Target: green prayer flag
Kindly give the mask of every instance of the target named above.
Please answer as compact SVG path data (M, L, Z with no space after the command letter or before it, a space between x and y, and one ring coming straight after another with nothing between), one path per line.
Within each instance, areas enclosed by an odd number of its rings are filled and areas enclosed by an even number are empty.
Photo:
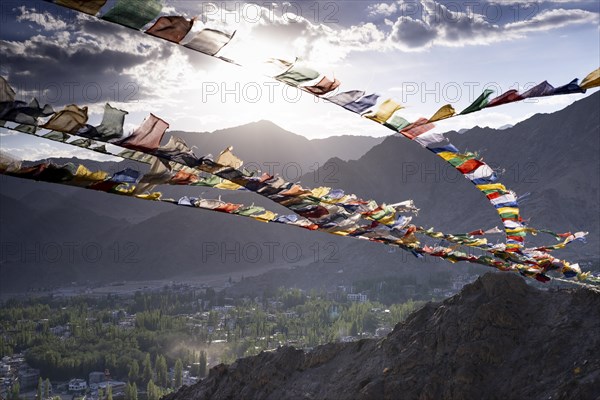
M101 124L96 127L97 132L105 139L117 138L123 136L123 128L125 117L129 112L112 107L108 102L105 105L104 113Z
M276 79L287 83L294 86L300 85L302 83L306 82L311 81L319 77L320 74L318 72L307 67L294 65L290 69L283 73L275 77Z
M220 183L221 183L222 179L217 176L213 175L211 175L211 176L203 178L192 184L194 186L202 186L213 187Z
M21 132L31 134L35 134L37 130L36 126L32 125L25 124L21 124L17 126L14 129Z
M235 213L244 216L249 216L262 213L266 211L263 207L253 206L249 206L240 209Z
M45 138L47 138L51 140L63 142L64 142L71 137L67 133L55 131L52 131L42 136Z
M85 148L89 148L91 146L92 142L90 139L77 139L73 141L68 143L68 144Z
M405 119L399 115L395 114L384 123L384 127L385 126L393 130L398 131L410 125L410 122Z
M155 19L159 14L162 8L162 2L159 0L118 0L116 5L105 14L102 17L102 19L135 29L140 29L149 22Z
M486 89L473 103L460 113L460 115L463 115L481 110L483 108L488 104L489 100L489 98L493 92L494 91L490 89Z

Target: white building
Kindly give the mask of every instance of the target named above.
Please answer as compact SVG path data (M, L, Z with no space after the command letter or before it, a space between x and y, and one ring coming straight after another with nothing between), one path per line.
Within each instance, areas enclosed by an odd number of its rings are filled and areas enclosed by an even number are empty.
M367 295L365 294L359 293L357 294L347 294L347 299L350 301L362 303L365 303L368 299Z
M69 383L69 391L73 392L77 392L86 390L87 388L87 384L85 380L81 379L72 379Z

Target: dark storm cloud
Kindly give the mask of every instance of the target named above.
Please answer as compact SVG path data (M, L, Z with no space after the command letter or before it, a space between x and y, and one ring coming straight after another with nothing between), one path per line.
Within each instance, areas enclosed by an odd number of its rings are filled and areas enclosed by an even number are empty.
M141 78L128 71L133 67L159 60L168 59L176 49L163 42L128 29L80 15L73 16L57 14L56 20L49 20L45 13L32 8L20 7L17 11L17 19L20 15L21 22L33 24L33 35L23 40L0 40L0 50L3 59L1 71L15 89L26 99L34 96L39 98L41 102L49 102L56 106L74 103L85 104L109 101L116 102L140 100L151 96L152 90ZM63 17L69 25L63 30L54 29L55 25L63 26Z

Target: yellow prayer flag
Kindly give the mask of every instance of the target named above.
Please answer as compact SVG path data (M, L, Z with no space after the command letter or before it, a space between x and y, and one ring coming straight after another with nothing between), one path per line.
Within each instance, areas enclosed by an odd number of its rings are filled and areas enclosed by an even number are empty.
M460 157L460 154L452 152L444 151L437 153L437 155L447 161L448 161L455 158Z
M382 124L386 122L394 113L396 111L402 108L402 106L391 99L387 99L380 105L379 109L375 112L370 112L364 115L367 118L375 121Z
M493 190L506 191L506 187L502 184L498 183L493 183L495 184L485 184L477 185L477 188L482 191L491 190Z
M264 222L268 222L274 220L277 216L278 215L270 211L265 211L264 213L259 215L253 216L251 217L259 221Z
M98 181L102 181L107 179L108 175L106 172L102 171L93 172L91 171L83 165L79 165L76 171L75 176L75 180Z
M331 188L327 187L319 187L318 188L314 188L311 192L312 196L320 198L325 196L330 192Z
M393 213L389 215L382 218L377 221L380 223L386 225L393 223L395 219L395 213Z
M223 181L214 186L214 187L218 189L229 190L237 190L241 188L243 186L234 183L230 181L224 180Z
M88 118L87 111L88 111L87 107L80 108L73 104L72 105L68 105L62 110L53 115L49 121L41 127L46 129L69 133L76 133L80 128L84 126Z
M134 196L137 198L149 200L159 200L162 194L160 193L162 192L151 192L153 193L145 194L138 194Z
M587 75L582 81L580 85L581 89L587 89L600 86L600 68L599 68Z
M428 121L429 123L449 118L453 116L456 112L452 105L448 104L441 107Z
M515 207L500 207L502 208L498 208L497 211L500 214L509 213L513 213L517 214L519 213L519 209Z
M241 160L232 153L233 147L231 146L221 152L219 156L216 161L216 163L224 166L228 166L237 169L243 165L243 161Z

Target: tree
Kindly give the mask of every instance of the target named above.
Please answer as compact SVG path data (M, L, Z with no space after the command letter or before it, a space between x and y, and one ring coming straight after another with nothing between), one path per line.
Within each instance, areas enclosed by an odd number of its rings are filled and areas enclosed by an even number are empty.
M124 392L125 398L125 400L132 400L131 388L131 383L128 382L126 385L125 390L125 394Z
M38 382L37 390L37 394L36 396L38 400L40 400L42 399L43 389L43 381L41 377L39 377Z
M153 377L153 372L150 358L150 354L146 353L146 355L143 364L143 371L142 376L143 382L147 384Z
M183 375L183 367L182 363L180 359L177 359L175 364L174 371L174 388L178 388L182 386L183 382L182 383Z
M159 396L158 389L152 380L150 380L147 385L147 400L158 400Z
M358 334L358 329L357 322L355 319L352 323L350 331L350 336L357 336Z
M12 387L12 394L11 392L12 398L14 400L19 400L20 396L20 385L17 381Z
M46 399L50 398L50 382L48 378L46 378L44 389L44 398Z
M158 387L167 387L168 383L168 369L165 357L161 355L157 355L155 362L155 369Z
M133 360L129 367L128 378L130 383L131 382L136 382L139 378L139 365L137 361L138 360Z
M202 350L199 357L199 362L198 377L202 378L206 376L207 366L207 356L206 351Z
M137 400L137 387L135 383L136 382L132 383L128 383L125 390L125 400Z

